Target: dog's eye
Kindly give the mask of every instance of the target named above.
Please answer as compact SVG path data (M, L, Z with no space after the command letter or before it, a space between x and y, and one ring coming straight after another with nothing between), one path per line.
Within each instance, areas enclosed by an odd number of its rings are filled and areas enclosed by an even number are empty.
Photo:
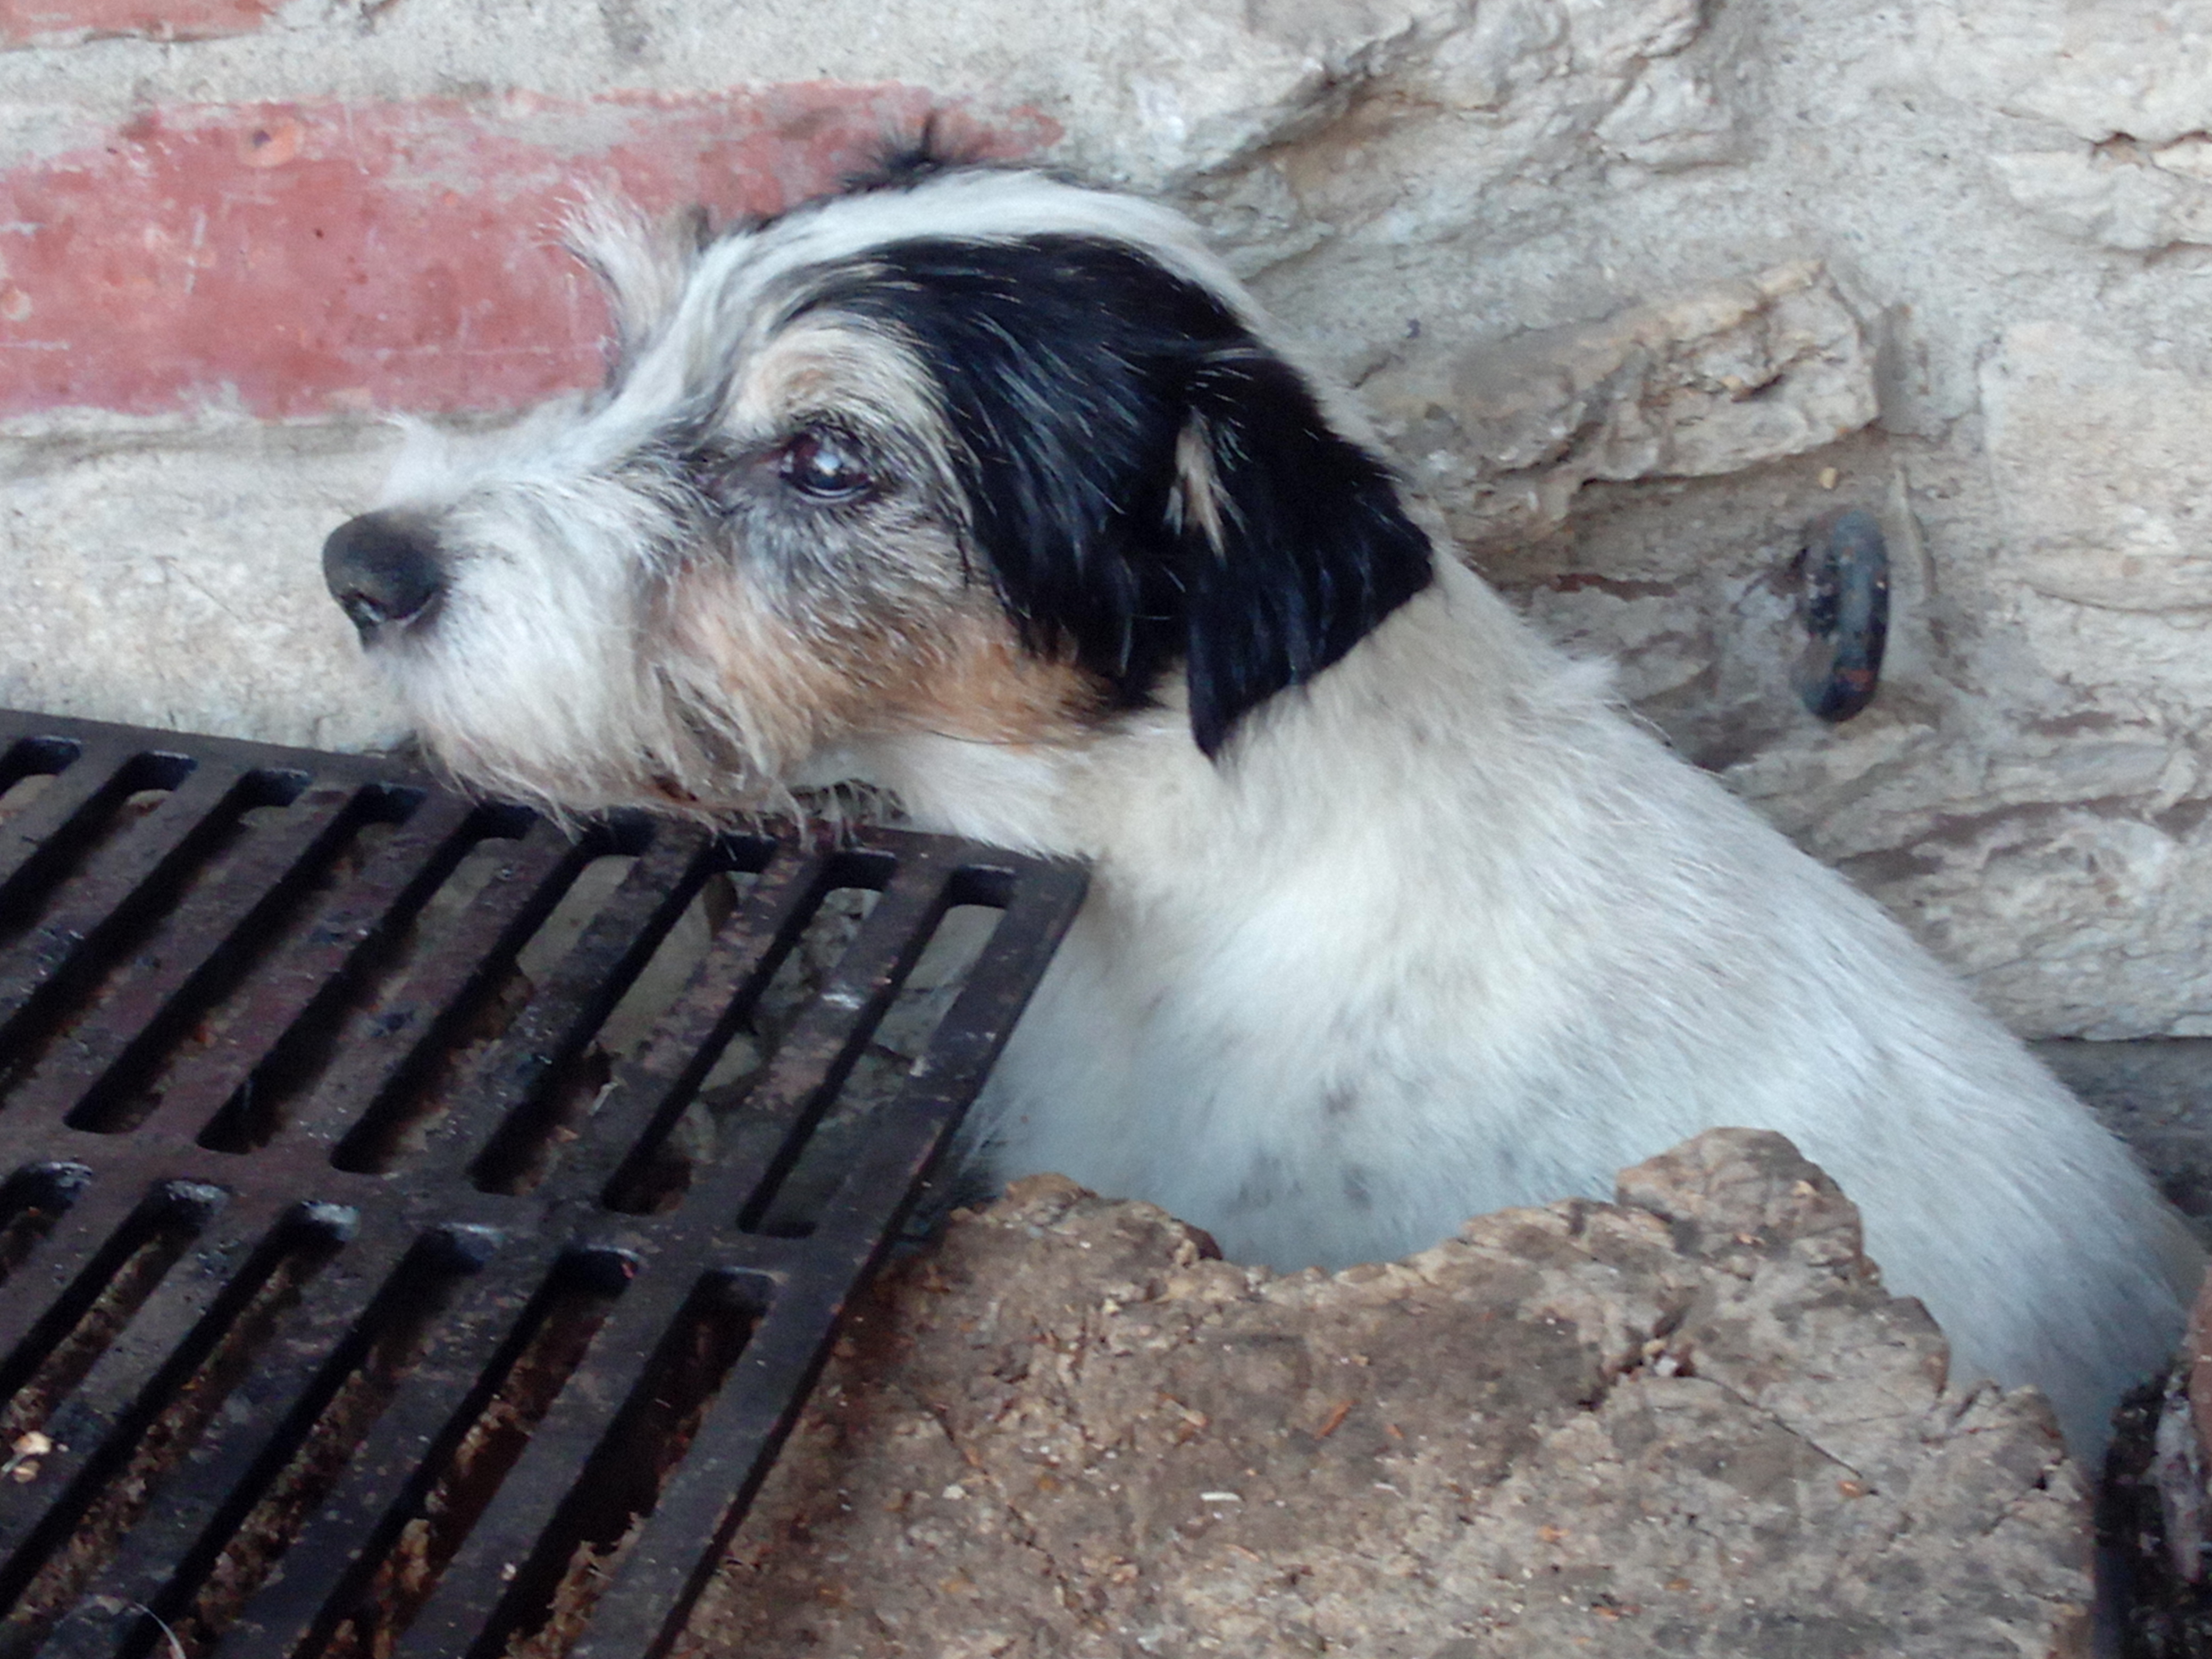
M831 429L816 428L800 433L784 447L778 461L778 474L784 482L804 495L826 501L849 500L868 490L875 482L857 447L848 438Z

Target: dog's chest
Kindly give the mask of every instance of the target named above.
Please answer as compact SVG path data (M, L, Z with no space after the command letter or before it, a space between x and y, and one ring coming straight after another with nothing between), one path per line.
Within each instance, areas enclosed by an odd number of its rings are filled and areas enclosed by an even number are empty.
M1526 1091L1505 1081L1525 1061L1510 1034L1536 1028L1551 989L1522 952L1494 938L1446 896L1347 876L1333 864L1271 864L1257 854L1189 884L1176 902L1145 885L1102 879L1003 1059L981 1109L1001 1176L1056 1170L1108 1194L1145 1197L1213 1231L1233 1256L1291 1267L1386 1258L1428 1243L1476 1210L1582 1188L1589 1148L1578 1145L1571 1171L1545 1143L1558 1126L1525 1121Z

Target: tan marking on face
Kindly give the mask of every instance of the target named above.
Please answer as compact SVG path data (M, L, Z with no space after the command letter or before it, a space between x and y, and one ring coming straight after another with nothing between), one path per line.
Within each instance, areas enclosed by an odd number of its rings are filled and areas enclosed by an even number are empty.
M951 631L938 671L904 687L902 726L986 743L1030 745L1072 745L1089 735L1102 698L1099 686L1070 662L1042 658L1022 647L1011 626L993 605L991 614L965 615Z
M880 330L829 313L802 316L747 356L726 402L722 418L732 429L775 432L795 417L830 408L864 410L889 424L919 432L932 427L939 418L931 384L901 343Z
M786 776L837 730L840 707L854 695L836 658L762 605L732 571L699 567L686 573L675 587L668 609L668 635L660 659L692 706L715 725L750 765L769 779Z
M858 738L920 731L996 744L1072 744L1085 738L1099 690L1078 668L1024 651L992 596L981 593L896 617L859 617L817 629L801 630L774 615L728 570L701 569L686 574L671 612L672 660L690 664L678 673L696 702L713 701L714 716L744 754L771 778L790 775L817 750Z

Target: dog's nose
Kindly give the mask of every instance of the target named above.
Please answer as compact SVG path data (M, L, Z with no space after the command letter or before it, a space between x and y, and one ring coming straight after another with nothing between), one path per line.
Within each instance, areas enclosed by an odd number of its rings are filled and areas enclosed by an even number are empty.
M391 513L369 513L350 520L328 536L322 556L327 588L367 641L381 627L406 621L421 614L443 590L445 579L435 542L426 523L410 516Z

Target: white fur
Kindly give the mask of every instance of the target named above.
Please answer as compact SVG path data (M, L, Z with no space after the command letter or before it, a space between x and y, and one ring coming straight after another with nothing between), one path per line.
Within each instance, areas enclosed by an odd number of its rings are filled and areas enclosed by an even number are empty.
M1473 575L1443 560L1437 582L1309 688L1279 698L1217 768L1199 757L1171 708L1117 738L1041 764L928 738L889 741L858 763L928 826L1094 860L1092 895L992 1079L973 1127L1005 1177L1051 1169L1108 1194L1142 1196L1213 1232L1229 1257L1292 1267L1395 1257L1449 1235L1468 1213L1577 1194L1609 1196L1613 1173L1711 1126L1778 1129L1833 1175L1863 1210L1868 1249L1893 1290L1921 1297L1953 1340L1960 1374L2040 1384L2085 1454L2100 1447L2118 1393L2159 1365L2177 1337L2200 1255L2126 1152L1880 909L1606 705L1601 681L1542 644Z

